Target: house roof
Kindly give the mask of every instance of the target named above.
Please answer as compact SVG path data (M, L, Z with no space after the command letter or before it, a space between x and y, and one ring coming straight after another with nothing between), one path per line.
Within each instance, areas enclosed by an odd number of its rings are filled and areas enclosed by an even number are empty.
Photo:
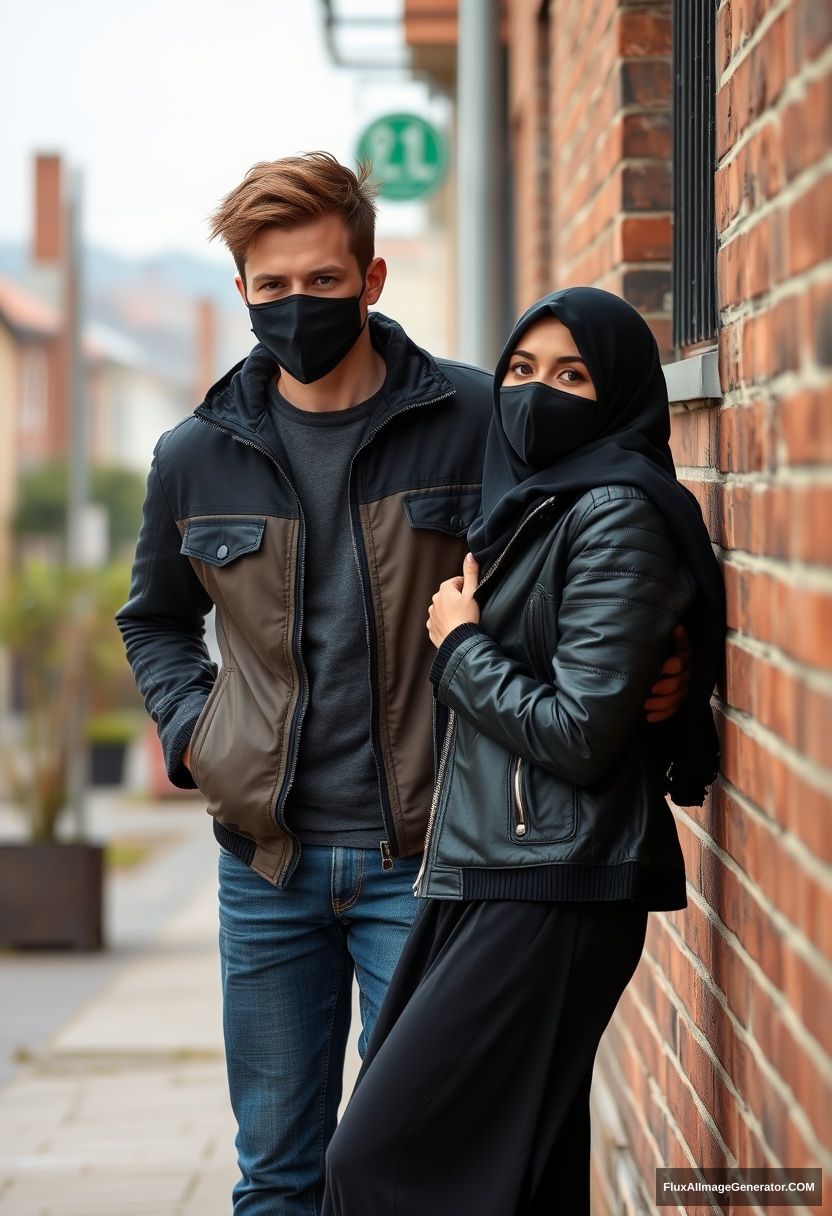
M20 336L28 338L46 338L55 336L59 331L59 321L53 310L32 294L10 279L0 276L0 317L12 331Z

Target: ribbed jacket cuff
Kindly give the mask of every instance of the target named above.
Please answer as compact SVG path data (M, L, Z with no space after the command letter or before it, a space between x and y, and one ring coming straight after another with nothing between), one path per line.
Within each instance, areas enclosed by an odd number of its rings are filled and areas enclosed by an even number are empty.
M185 766L182 761L183 754L190 741L197 721L207 698L206 694L188 697L178 708L173 718L160 733L160 738L168 777L172 784L183 789L193 789L197 788L189 770Z
M439 686L445 668L449 660L458 646L468 638L484 632L477 623L465 622L452 630L445 638L439 647L433 661L428 677L435 687Z

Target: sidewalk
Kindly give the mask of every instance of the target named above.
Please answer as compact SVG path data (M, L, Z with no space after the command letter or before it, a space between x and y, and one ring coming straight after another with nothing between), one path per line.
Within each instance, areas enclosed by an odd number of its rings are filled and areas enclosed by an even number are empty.
M228 1104L222 1047L219 972L216 936L216 882L213 874L149 947L125 965L111 982L54 1037L41 1057L24 1067L0 1093L0 1216L229 1216L231 1188L237 1176L234 1149L234 1124ZM344 1087L350 1089L358 1064L353 1050Z

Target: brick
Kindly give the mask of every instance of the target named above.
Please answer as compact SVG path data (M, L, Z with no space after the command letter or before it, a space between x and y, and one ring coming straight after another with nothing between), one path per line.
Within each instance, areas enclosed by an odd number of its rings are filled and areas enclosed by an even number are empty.
M828 174L808 187L804 194L790 206L788 218L789 272L793 275L806 271L828 258L832 257L832 174Z
M635 58L669 56L671 52L671 25L669 13L665 11L629 9L620 9L617 15L617 53L623 58Z
M827 385L824 390L803 389L781 400L777 405L776 420L783 460L793 465L812 465L832 463L832 385Z
M716 464L718 447L719 411L713 408L699 408L691 410L683 409L674 413L672 419L671 448L676 465L706 467Z
M616 224L616 234L615 257L617 262L667 261L671 255L672 236L670 215L638 217L624 215L619 218Z
M796 7L798 14L799 29L798 34L801 58L810 61L818 57L832 39L832 12L828 4L814 0L797 0Z
M626 163L621 170L620 209L624 211L668 211L671 204L670 169L668 164L655 162L643 164Z
M670 269L640 269L625 269L623 276L623 289L621 294L637 309L647 312L669 311L670 285Z
M806 337L806 353L813 362L824 368L832 367L832 282L827 281L813 284L804 297L805 314L803 324L803 330Z
M802 344L801 325L801 303L798 295L782 298L774 305L743 320L742 335L741 383L750 384L771 378L784 372L798 370Z
M733 53L732 30L732 4L735 0L727 0L719 8L717 15L716 42L717 46L717 67L719 75L726 70Z
M617 108L636 106L646 109L659 108L666 108L671 98L671 70L669 60L643 60L633 59L618 63L615 99Z
M757 400L745 405L736 405L714 411L718 440L718 455L714 462L721 472L749 472L766 470L774 467L775 457L775 425L772 417L773 407L765 400Z
M655 159L668 159L671 153L672 126L670 112L650 112L628 113L620 117L621 136L620 136L622 156L626 158Z
M790 181L799 173L818 162L828 149L832 127L832 73L828 73L825 77L819 80L807 82L804 96L794 100L783 109L780 120L782 133L783 165L786 178Z

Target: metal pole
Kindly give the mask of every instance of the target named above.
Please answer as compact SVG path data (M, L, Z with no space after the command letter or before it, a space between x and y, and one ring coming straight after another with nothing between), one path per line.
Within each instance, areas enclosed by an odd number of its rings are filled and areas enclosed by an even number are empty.
M498 0L460 0L458 46L458 124L457 128L458 170L457 214L458 264L457 298L459 355L462 359L492 369L499 351L501 314L500 243L503 237L500 176L502 169L502 85L500 65L499 30L500 8Z
M69 385L69 450L67 524L67 561L71 569L78 570L85 565L85 536L86 510L89 498L88 428L83 346L83 301L81 211L82 180L80 170L70 172L66 212L66 235L64 305L67 337L67 370ZM81 840L86 834L87 751L84 738L86 711L85 673L81 672L81 685L74 709L67 778L67 802L75 822L76 836ZM77 611L84 612L85 604L75 605Z

